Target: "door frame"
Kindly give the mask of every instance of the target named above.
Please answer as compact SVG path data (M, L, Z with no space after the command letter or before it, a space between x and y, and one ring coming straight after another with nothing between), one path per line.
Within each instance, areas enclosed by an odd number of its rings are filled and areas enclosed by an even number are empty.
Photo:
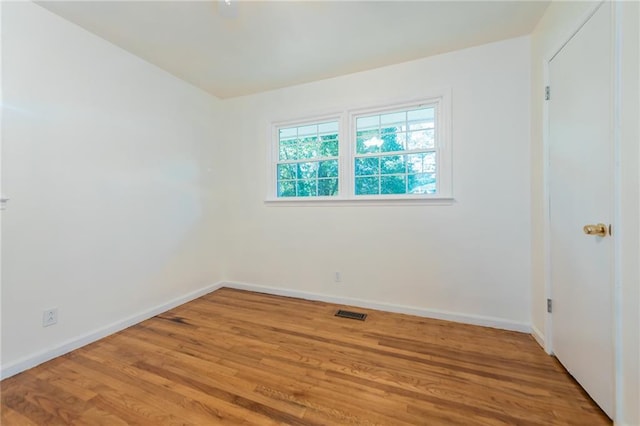
M611 5L611 61L612 65L611 86L611 101L612 109L609 113L611 121L610 137L613 142L611 168L613 175L611 192L612 250L611 280L612 288L612 328L613 370L610 374L614 381L614 421L622 417L622 379L621 290L620 233L617 228L621 218L621 195L620 142L621 128L620 124L621 114L620 108L621 102L621 33L622 11L617 1L601 0L590 7L563 36L560 43L546 55L543 61L543 79L545 87L550 86L550 62L580 30L605 2ZM550 189L549 181L550 165L550 142L549 107L548 102L543 101L543 130L542 134L543 150L543 203L544 221L543 225L544 269L545 298L552 299L551 262ZM553 355L553 315L545 311L544 338L544 349L549 355ZM545 93L545 88L540 88L540 97Z

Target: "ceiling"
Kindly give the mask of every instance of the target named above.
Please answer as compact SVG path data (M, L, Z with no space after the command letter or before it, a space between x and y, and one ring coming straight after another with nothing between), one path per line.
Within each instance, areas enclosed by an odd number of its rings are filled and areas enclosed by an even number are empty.
M402 62L531 33L550 1L256 1L230 0L230 6L222 0L207 1L39 1L41 6L220 98L234 97L337 76Z

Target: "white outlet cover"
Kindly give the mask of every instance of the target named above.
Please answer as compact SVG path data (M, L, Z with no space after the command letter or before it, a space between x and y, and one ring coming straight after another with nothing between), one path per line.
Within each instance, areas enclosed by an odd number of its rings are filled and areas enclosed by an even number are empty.
M43 327L47 327L56 324L57 322L58 311L56 307L52 309L48 309L43 312Z

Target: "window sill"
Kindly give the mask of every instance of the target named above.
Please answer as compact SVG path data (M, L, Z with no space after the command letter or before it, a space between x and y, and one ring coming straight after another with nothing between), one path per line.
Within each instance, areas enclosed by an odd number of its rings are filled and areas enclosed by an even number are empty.
M268 206L294 206L298 207L341 206L408 206L433 205L442 206L455 204L455 199L451 197L439 197L417 198L394 198L382 199L378 198L374 199L369 198L365 199L349 199L323 198L287 199L282 198L278 199L268 199L263 202Z

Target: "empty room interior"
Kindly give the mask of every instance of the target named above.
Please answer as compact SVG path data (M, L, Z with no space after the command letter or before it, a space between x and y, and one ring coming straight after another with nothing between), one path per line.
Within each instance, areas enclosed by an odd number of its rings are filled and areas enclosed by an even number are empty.
M278 1L208 0L194 1L0 1L1 43L1 262L0 424L6 425L234 424L525 425L640 425L640 2L632 1Z

